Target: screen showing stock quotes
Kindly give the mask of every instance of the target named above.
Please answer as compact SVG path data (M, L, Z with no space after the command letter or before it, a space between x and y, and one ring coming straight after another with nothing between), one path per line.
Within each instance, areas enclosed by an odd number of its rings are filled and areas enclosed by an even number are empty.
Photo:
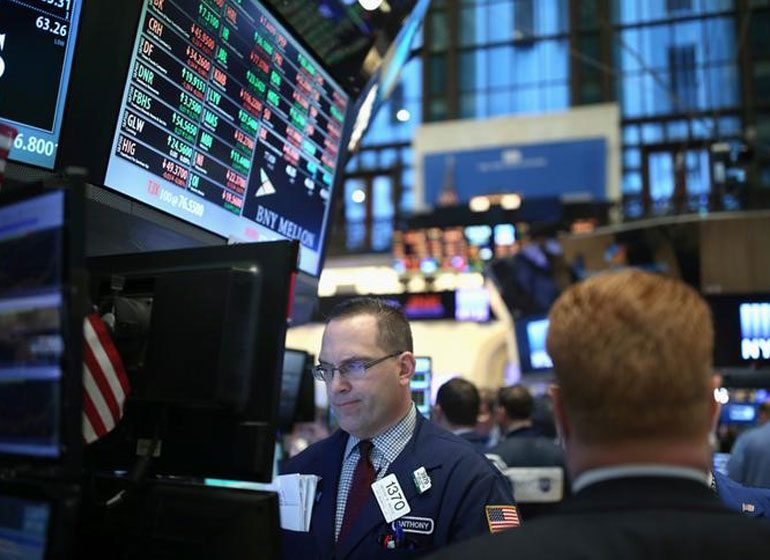
M300 240L300 269L314 275L319 274L334 182L338 169L344 122L349 98L320 66L263 7L253 0L144 0L104 185L235 241L246 242L287 238Z
M10 155L12 161L50 169L54 167L74 47L81 4L81 0L0 0L0 121L18 130Z

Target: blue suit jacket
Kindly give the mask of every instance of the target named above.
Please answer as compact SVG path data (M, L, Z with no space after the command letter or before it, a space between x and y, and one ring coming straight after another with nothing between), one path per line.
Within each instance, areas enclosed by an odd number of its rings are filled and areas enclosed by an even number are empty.
M431 551L446 544L489 532L484 506L514 504L508 483L495 467L465 441L434 425L418 414L414 435L387 471L395 474L412 510L402 521L414 518L412 526L422 532L406 532L400 548L387 550L382 543L394 530L391 524L386 524L373 492L369 497L362 514L343 541L336 543L334 535L339 476L348 434L339 430L326 439L312 446L288 462L284 470L288 473L313 474L320 476L309 533L282 531L283 555L285 559L343 559L412 558ZM420 495L412 477L413 472L424 466L431 479L431 488Z

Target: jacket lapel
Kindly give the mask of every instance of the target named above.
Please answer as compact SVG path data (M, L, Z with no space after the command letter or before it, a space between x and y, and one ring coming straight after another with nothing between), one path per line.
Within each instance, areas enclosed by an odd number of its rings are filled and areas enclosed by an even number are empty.
M425 450L430 448L429 435L432 426L418 413L414 435L404 449L390 466L386 474L395 474L409 504L414 509L417 500L421 498L412 477L413 472L421 467L425 467L428 472L441 466L440 462L430 458L430 454ZM344 542L338 543L338 558L346 558L364 538L372 538L369 534L376 527L384 523L384 518L373 492L370 492L366 505L361 516L351 528ZM432 489L425 493L431 493Z
M331 443L327 456L319 469L320 480L317 488L313 514L313 521L315 525L312 530L316 538L318 549L322 551L321 558L332 558L335 543L335 532L336 506L339 483L339 478L344 452L349 435L339 429L335 438Z

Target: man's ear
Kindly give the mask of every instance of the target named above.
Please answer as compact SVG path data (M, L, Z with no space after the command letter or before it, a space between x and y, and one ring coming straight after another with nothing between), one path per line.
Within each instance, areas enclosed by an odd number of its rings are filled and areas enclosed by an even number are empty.
M565 406L559 385L553 384L549 386L548 391L553 403L553 411L555 424L559 438L563 443L568 441L570 436L570 429L565 410Z
M398 358L400 367L399 378L400 383L407 386L411 381L411 379L415 372L416 366L416 361L414 355L410 352L403 352Z

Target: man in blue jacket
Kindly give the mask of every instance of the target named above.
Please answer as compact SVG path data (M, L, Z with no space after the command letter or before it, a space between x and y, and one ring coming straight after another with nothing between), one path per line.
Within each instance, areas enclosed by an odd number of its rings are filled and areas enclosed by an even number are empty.
M316 493L309 533L283 531L284 558L359 558L363 559L416 557L447 544L473 536L518 526L518 514L506 480L487 460L464 441L419 416L411 400L410 381L415 369L411 331L403 312L375 298L357 298L337 306L328 319L314 376L326 382L329 400L341 429L292 459L284 469L286 473L315 474L321 478Z

